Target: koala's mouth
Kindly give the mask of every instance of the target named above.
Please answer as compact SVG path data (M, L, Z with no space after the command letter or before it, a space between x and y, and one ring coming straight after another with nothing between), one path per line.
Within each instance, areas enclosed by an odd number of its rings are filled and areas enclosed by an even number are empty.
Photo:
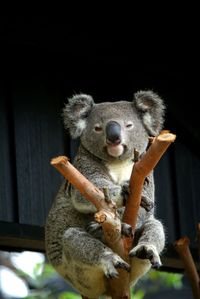
M113 157L117 157L116 158L120 156L124 153L125 147L124 145L120 143L121 144L107 144L107 148L106 146L108 154Z

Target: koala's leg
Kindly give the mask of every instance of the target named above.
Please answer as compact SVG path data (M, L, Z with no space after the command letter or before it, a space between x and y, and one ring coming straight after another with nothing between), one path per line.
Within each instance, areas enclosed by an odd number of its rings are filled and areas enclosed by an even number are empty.
M152 218L146 221L142 227L141 230L137 245L130 251L130 256L132 257L136 257L142 259L148 259L151 263L152 267L159 268L157 267L161 266L161 261L159 255L162 250L163 250L165 242L165 236L163 227L162 223L158 220L157 220L152 217Z
M63 249L64 259L68 262L75 261L76 263L80 263L86 266L92 266L101 268L106 277L112 278L117 276L118 274L115 268L122 268L130 271L130 266L109 248L105 246L102 242L94 238L87 232L79 228L70 228L65 231L63 238Z
M85 231L78 228L70 228L65 231L63 236L62 251L62 264L57 267L57 271L69 282L83 295L89 298L97 298L104 293L106 293L107 286L105 277L112 278L119 276L116 268L121 268L125 269L129 271L131 266L124 261L116 254L109 248L105 246L102 242L94 238L89 234Z

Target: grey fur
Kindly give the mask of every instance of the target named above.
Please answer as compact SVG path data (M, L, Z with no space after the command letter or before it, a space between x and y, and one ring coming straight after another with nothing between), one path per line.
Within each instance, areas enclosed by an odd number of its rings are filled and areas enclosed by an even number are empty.
M67 182L63 183L48 215L45 230L46 238L46 250L48 258L57 271L83 295L90 298L94 298L107 293L107 283L105 277L117 277L117 272L116 268L120 267L128 271L131 270L131 280L133 284L153 266L156 267L160 265L160 254L164 247L165 239L162 223L154 218L154 182L152 173L148 178L148 183L143 186L143 205L139 210L134 248L130 251L131 261L130 266L104 244L101 228L94 222L95 207L80 195L82 194ZM64 124L69 131L72 138L80 137L80 146L74 162L75 167L99 188L107 187L111 198L116 202L120 215L123 216L124 203L128 192L127 183L129 179L134 159L134 148L138 150L141 155L148 145L148 136L158 134L162 127L164 116L164 104L160 97L151 91L140 91L135 94L133 102L122 101L113 103L109 102L95 104L91 96L82 94L73 96L66 105L63 111ZM121 143L114 146L109 144L105 131L106 126L109 121L117 122L121 128ZM125 234L129 233L128 227L123 225Z

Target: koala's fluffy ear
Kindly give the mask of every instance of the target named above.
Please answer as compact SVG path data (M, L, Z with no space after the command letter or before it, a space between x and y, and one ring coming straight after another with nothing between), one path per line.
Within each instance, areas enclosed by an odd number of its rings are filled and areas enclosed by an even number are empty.
M94 104L93 98L89 95L83 94L78 94L80 95L75 95L71 98L68 99L68 104L65 105L62 116L63 116L64 124L66 129L69 130L71 137L74 138L80 137L82 133L86 126L86 121L89 114Z
M150 135L154 136L158 135L163 126L164 118L165 107L162 99L155 93L151 91L140 91L134 94L134 104L136 108L139 112L141 116L144 125L146 129Z

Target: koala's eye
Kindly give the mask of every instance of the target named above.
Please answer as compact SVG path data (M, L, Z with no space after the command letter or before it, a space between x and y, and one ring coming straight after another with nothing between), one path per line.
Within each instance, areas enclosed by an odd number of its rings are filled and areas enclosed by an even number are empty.
M99 125L95 125L94 130L97 132L102 132L102 127Z
M128 129L132 129L134 126L132 122L130 122L126 124L126 128Z

